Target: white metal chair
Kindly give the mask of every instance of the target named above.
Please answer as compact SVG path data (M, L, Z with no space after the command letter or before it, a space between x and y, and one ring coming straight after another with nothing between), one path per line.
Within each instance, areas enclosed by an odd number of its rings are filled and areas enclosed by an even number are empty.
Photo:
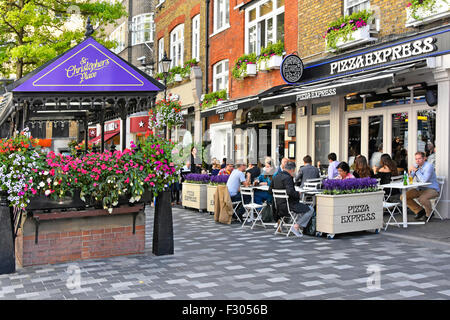
M283 228L284 226L288 226L288 231L286 235L288 238L291 232L292 225L293 226L297 220L298 214L290 210L289 203L289 197L284 189L272 189L273 198L275 207L275 210L277 210L277 199L285 199L286 201L289 216L284 216L280 218L280 222L278 226L275 231L275 235L276 234L278 233L283 234ZM290 219L292 223L288 223L289 219Z
M391 196L392 192L392 188L388 188L389 190L390 191L386 192L388 190L384 189L385 193L383 200L383 209L387 211L390 215L389 219L385 225L385 231L386 231L389 225L391 220L394 220L395 224L400 228L400 224L398 222L395 218L394 215L396 211L400 214L402 214L402 213L399 207L400 203L394 202L390 202L388 201ZM391 180L392 182L392 177Z
M391 182L398 182L403 181L403 175L397 175L399 176L395 176L391 177Z
M237 209L241 203L243 201L234 201L236 202L232 202L232 203L233 214L239 222L240 223L242 223L242 221L237 213Z
M445 176L438 176L437 178L437 182L438 182L440 187L440 191L438 197L434 199L430 200L432 201L432 210L429 217L428 216L427 222L430 220L433 214L434 213L435 213L439 216L441 220L444 220L442 216L440 214L437 209L437 206L439 202L442 195L443 189L445 182Z
M322 183L321 181L315 182L305 182L302 189L304 190L308 190L315 191L319 189L320 189ZM309 205L314 205L314 195L311 195L306 192L302 192L302 202Z
M266 227L262 219L262 210L266 205L266 203L260 205L254 202L254 189L250 187L241 187L240 191L242 203L244 208L246 212L246 216L242 225L243 228L247 222L253 222L250 229L253 229L258 220L265 229ZM244 200L244 196L249 196L251 199L250 203L246 204Z

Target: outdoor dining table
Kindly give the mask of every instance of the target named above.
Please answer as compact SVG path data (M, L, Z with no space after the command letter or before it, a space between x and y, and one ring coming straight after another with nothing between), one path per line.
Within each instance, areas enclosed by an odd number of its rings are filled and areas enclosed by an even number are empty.
M416 188L426 186L431 184L432 183L424 182L418 182L414 181L412 184L404 185L403 186L403 182L392 182L394 183L380 185L381 188L389 188L400 189L402 192L402 204L403 222L401 223L390 222L389 225L399 225L403 224L403 228L407 228L408 224L425 224L425 222L408 222L407 219L407 205L406 194L408 189Z

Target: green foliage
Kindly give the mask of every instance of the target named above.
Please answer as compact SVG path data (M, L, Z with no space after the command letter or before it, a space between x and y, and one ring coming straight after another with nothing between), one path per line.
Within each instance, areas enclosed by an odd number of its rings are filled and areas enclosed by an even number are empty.
M104 26L108 24L115 24L118 19L128 14L120 2L112 4L108 1L72 0L68 1L54 0L20 0L16 1L0 0L0 48L0 76L7 77L14 75L19 78L66 51L84 39L86 19L90 17L93 26L99 26L94 34L98 41L108 48L116 47L116 42L105 40ZM74 21L78 18L72 13L79 11L78 20L82 21L81 26L75 29Z
M416 20L423 20L424 17L423 17L418 14L418 10L431 12L435 9L436 1L437 0L411 0L407 5L407 6L410 10L411 17L415 19ZM449 2L446 0L441 0L443 1L447 3Z
M267 46L266 47L261 49L261 53L259 57L258 56L258 60L269 60L271 56L275 55L282 56L284 51L284 44L281 40L275 43L271 43Z
M238 79L242 79L242 78L247 76L247 64L256 64L257 58L256 53L252 53L250 54L245 54L236 60L234 66L232 70L232 74L233 78Z
M370 24L371 20L373 17L373 12L365 10L362 10L347 16L343 16L336 20L330 23L328 29L323 37L326 38L328 48L337 49L336 43L340 40L347 41L352 40L351 36L354 31L367 25Z
M220 101L227 100L227 90L225 89L223 90L222 90L205 94L204 98L201 104L201 109L207 109L217 105L217 102Z

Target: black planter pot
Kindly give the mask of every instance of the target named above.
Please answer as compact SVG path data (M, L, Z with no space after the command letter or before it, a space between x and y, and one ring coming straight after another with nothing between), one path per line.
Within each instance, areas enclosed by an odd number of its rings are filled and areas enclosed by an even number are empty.
M73 196L69 194L62 198L57 200L53 200L53 199L44 195L40 195L31 199L27 207L27 210L42 210L57 209L80 208L86 208L86 203L80 199L80 190L75 190Z
M174 255L173 223L172 213L171 198L171 191L164 191L159 193L158 197L156 199L154 222L153 235L153 245L152 250L153 254L158 256L163 255Z
M15 251L13 231L12 222L11 211L7 201L7 194L1 191L0 196L0 274L7 274L15 272Z

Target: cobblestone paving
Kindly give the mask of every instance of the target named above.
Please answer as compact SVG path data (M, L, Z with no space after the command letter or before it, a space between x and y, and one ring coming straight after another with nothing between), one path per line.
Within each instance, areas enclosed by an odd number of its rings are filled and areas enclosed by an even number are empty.
M242 228L237 224L228 225L216 224L211 215L174 207L175 255L156 257L151 252L153 211L149 208L147 212L147 253L143 255L81 261L70 263L32 267L18 270L15 274L0 276L0 299L237 299L425 299L450 299L450 246L435 247L390 237L384 234L361 233L337 237L333 240L305 236L301 239L273 235L274 229L257 229ZM376 281L377 269L380 273L379 288ZM81 278L78 287L73 279Z

